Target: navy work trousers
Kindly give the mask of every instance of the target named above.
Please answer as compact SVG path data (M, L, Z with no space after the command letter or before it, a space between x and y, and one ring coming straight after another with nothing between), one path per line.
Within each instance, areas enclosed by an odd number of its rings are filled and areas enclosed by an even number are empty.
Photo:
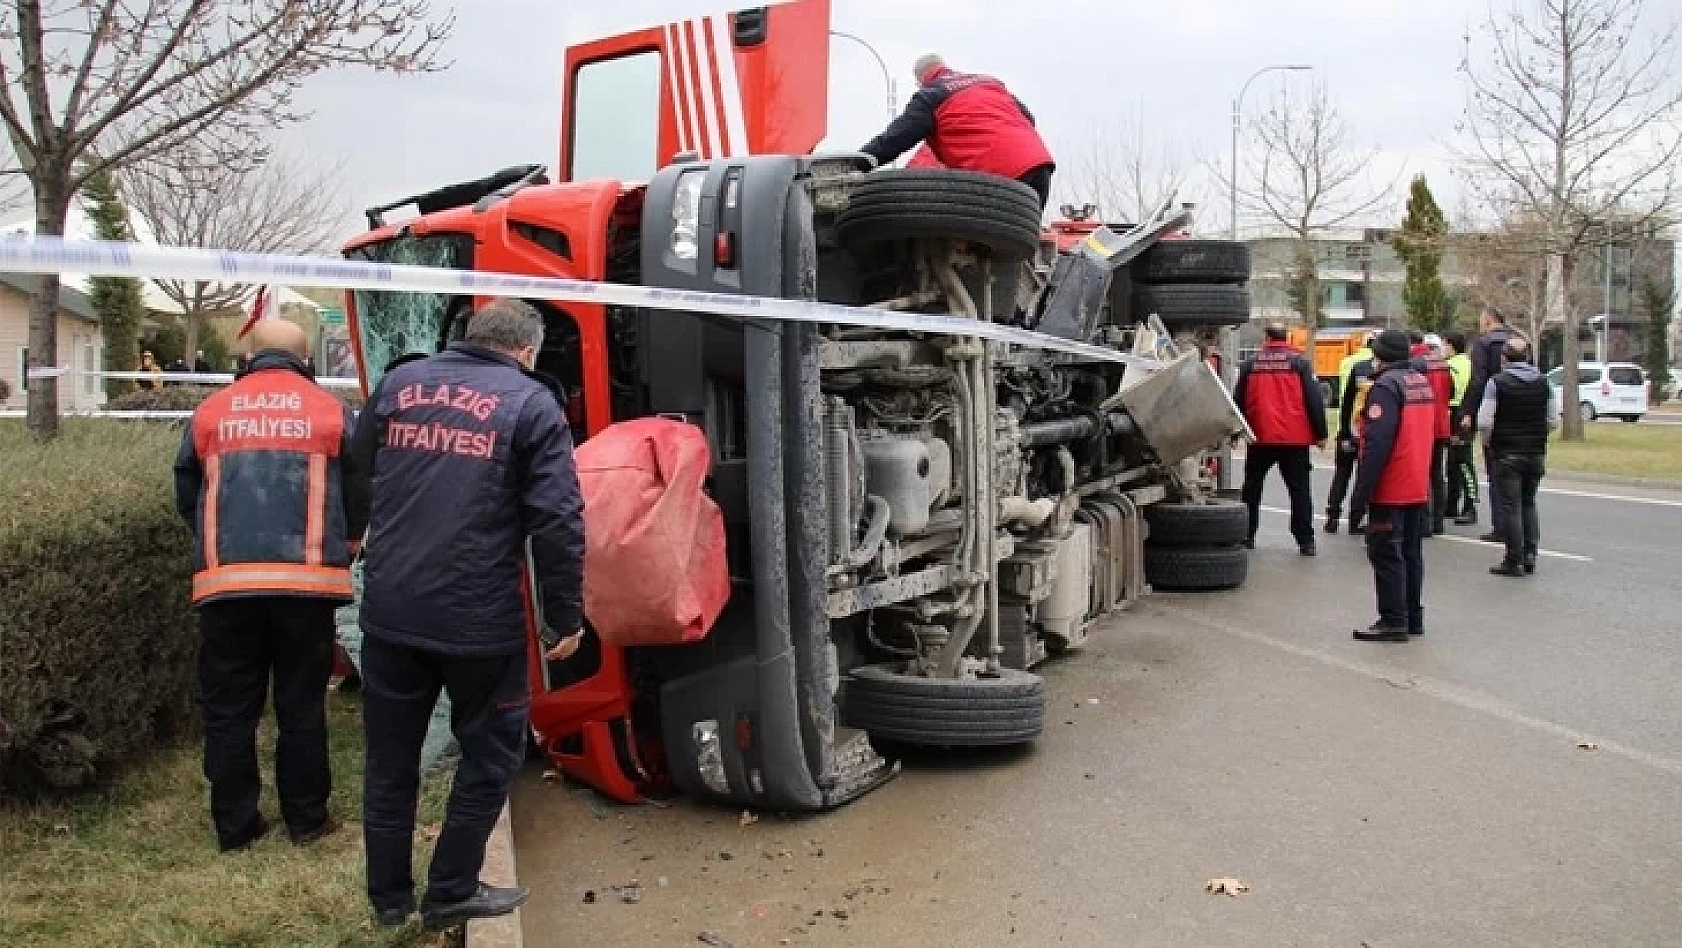
M1373 504L1369 507L1366 540L1368 556L1373 569L1379 620L1386 625L1417 630L1423 629L1422 595L1424 578L1423 541L1428 528L1429 504L1398 506Z
M469 898L477 889L486 843L509 793L511 779L523 761L530 703L526 652L492 657L461 657L395 644L367 635L361 648L366 752L364 811L368 895L376 911L405 908L413 904L411 850L418 799L422 745L441 689L449 695L452 732L461 749L445 820L429 868L426 901L445 904Z
M280 809L289 830L295 834L310 833L325 824L331 784L325 704L333 663L334 603L303 597L260 596L207 603L199 608L200 648L197 660L204 725L203 772L210 785L211 811L220 847L229 849L249 843L260 825L259 805L261 784L256 735L272 677L276 725L275 773Z

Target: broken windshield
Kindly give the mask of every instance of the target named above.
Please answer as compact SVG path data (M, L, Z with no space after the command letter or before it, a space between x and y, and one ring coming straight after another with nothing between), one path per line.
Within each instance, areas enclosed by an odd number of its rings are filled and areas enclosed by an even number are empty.
M470 297L418 292L357 290L352 292L367 385L371 391L394 359L415 352L429 354L439 351L446 342L445 332L452 314L471 304ZM346 252L349 258L382 263L462 269L472 268L472 236L464 234L436 234L420 236L404 235Z

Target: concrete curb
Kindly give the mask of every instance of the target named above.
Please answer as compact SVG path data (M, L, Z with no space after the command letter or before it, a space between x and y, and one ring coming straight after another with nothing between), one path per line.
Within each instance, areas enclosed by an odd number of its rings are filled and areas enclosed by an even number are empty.
M509 805L505 803L487 844L481 879L488 884L498 886L512 886L517 884ZM465 945L471 948L523 948L523 941L520 911L516 911L510 915L499 918L470 921L465 928Z

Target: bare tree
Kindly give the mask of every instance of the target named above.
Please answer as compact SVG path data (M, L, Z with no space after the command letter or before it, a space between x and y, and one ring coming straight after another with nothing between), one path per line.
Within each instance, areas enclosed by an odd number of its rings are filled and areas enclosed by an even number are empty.
M1682 82L1671 69L1670 49L1677 35L1674 25L1638 40L1645 26L1643 0L1514 0L1505 13L1490 12L1478 38L1468 37L1464 72L1470 93L1463 128L1469 147L1471 186L1501 195L1517 191L1529 213L1541 224L1546 324L1562 327L1565 365L1574 367L1581 358L1578 308L1569 300L1577 254L1585 249L1616 238L1618 230L1640 231L1667 208L1676 195L1677 164L1682 157ZM1563 436L1570 441L1583 438L1581 420L1566 411Z
M156 240L163 245L212 248L259 253L311 253L327 250L341 233L345 212L337 167L307 170L298 162L277 155L255 164L215 165L190 148L157 159L132 165L121 173L124 195L131 209L147 224ZM159 279L152 281L184 314L186 359L192 360L204 314L242 304L253 290L251 284Z
M1312 242L1332 229L1348 225L1382 206L1389 198L1395 182L1375 187L1369 176L1377 150L1354 147L1349 128L1331 100L1324 81L1316 82L1305 96L1293 96L1289 88L1282 90L1254 124L1262 148L1249 162L1249 181L1241 180L1238 191L1245 210L1289 231L1297 247L1288 278L1289 293L1303 314L1312 348L1314 334L1322 321L1317 261Z
M1178 143L1147 132L1139 111L1121 116L1115 124L1099 126L1058 176L1058 190L1071 204L1095 204L1100 219L1137 223L1147 219L1185 187L1195 162Z
M335 67L358 66L397 72L421 72L444 68L438 57L454 17L434 23L427 0L146 0L18 0L0 12L0 119L32 191L37 235L62 236L70 202L91 176L171 153L188 143L215 163L235 164L261 157L260 130L301 119L293 100L298 87L309 76ZM30 315L29 368L51 366L56 360L56 275L42 279ZM38 439L58 433L57 386L50 383L29 386L28 426Z

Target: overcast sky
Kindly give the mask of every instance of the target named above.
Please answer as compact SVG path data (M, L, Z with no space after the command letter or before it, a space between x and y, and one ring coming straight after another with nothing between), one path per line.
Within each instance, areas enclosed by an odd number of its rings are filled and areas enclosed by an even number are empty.
M1228 165L1231 102L1247 76L1266 64L1298 62L1313 65L1314 73L1268 74L1251 86L1243 111L1252 119L1283 84L1325 80L1359 147L1381 149L1371 180L1379 185L1422 171L1451 215L1458 200L1450 150L1464 95L1457 71L1465 36L1486 9L1483 0L844 0L833 0L832 26L873 43L895 75L901 106L915 89L909 67L919 53L937 50L957 69L986 72L1002 78L1035 112L1049 145L1069 171L1098 130L1131 111L1152 133L1203 160ZM733 6L682 0L617 0L587 4L537 0L455 0L459 23L447 50L455 65L443 74L399 78L350 71L317 78L304 93L314 118L284 134L285 144L320 160L345 162L347 196L355 209L521 162L556 163L563 50L570 43ZM887 118L883 77L875 59L856 44L838 37L831 45L830 146L852 150L877 131ZM1199 175L1183 197L1204 205L1200 231L1226 228L1226 198L1221 186ZM1404 177L1393 205L1369 223L1397 223L1405 190Z

